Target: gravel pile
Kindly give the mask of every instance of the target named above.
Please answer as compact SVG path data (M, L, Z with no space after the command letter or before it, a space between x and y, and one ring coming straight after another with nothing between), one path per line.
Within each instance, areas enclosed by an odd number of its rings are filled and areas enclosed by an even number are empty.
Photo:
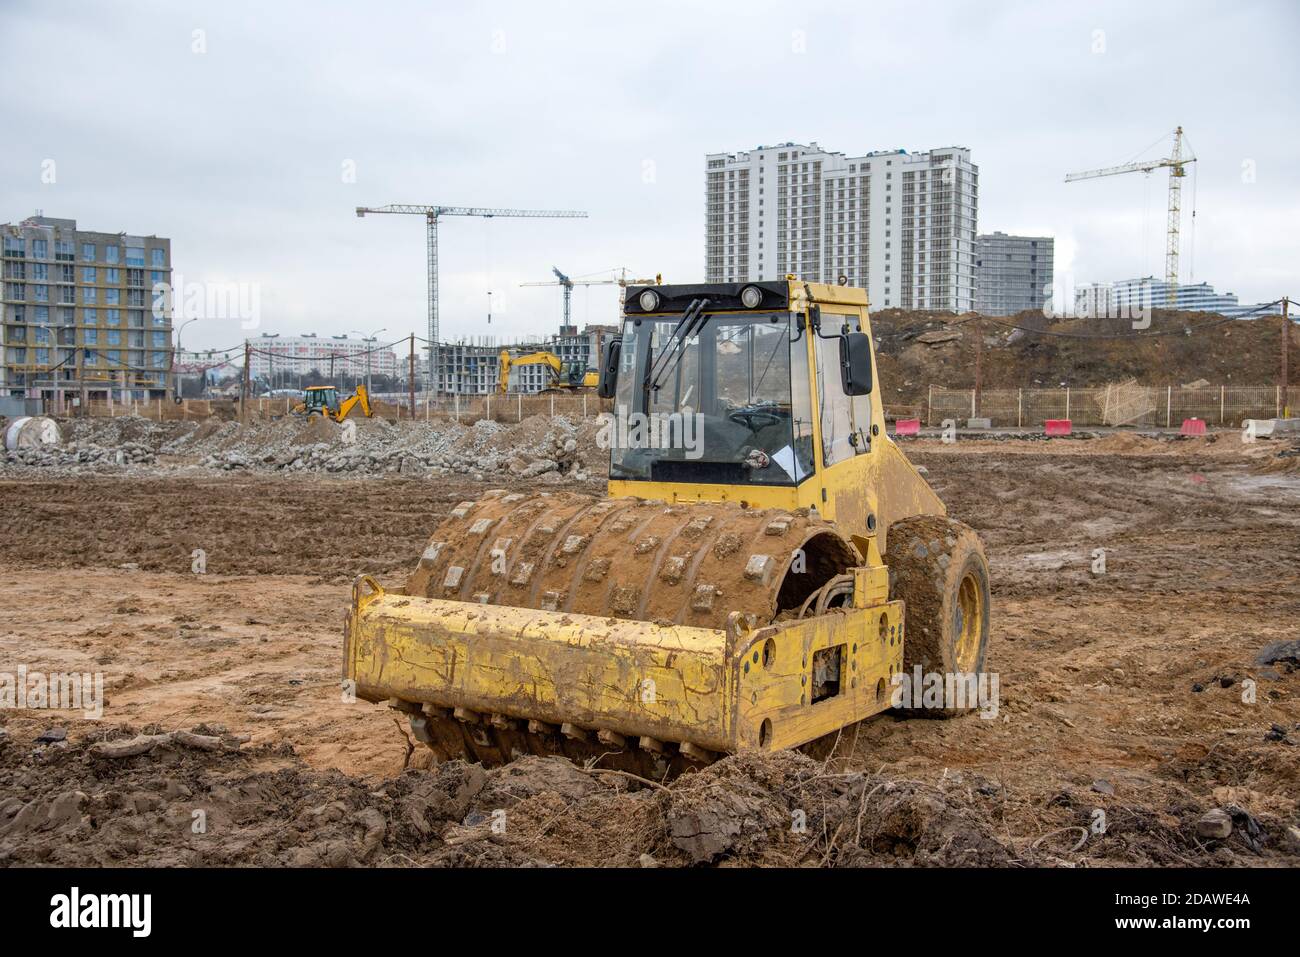
M198 463L201 467L225 470L245 469L368 474L474 474L506 473L525 478L554 474L557 480L586 481L590 472L579 459L575 427L567 419L558 418L507 425L484 420L471 426L377 423L366 423L349 432L330 422L305 426L306 436L263 431L252 434L232 432L226 427L189 448L221 443L222 447L203 456ZM302 441L334 429L333 441ZM168 450L184 447L182 442L171 442Z
M393 422L380 419L356 419L340 424L325 419L289 417L246 424L216 420L158 423L130 415L112 419L69 420L64 425L68 445L10 453L2 461L7 470L60 467L96 471L147 465L159 470L204 469L223 471L296 472L334 474L431 476L461 474L483 477L494 474L538 479L552 483L583 482L602 473L603 454L594 446L595 423L538 416L507 424L484 420L467 426L451 422Z
M75 442L64 446L33 447L6 452L4 461L7 466L45 469L54 468L70 469L87 468L95 470L153 464L156 460L155 452L146 445L133 442L126 442L114 447L107 447L96 444Z

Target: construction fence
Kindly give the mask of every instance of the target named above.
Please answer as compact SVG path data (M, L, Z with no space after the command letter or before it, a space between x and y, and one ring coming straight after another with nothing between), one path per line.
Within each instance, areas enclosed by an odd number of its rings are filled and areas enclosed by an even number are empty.
M1041 428L1046 419L1070 419L1077 426L1126 426L1177 429L1185 418L1200 418L1210 425L1237 428L1244 418L1279 418L1285 409L1300 410L1300 387L1291 387L1285 395L1279 386L1209 386L1196 388L1144 386L1130 382L1094 388L982 390L977 400L973 389L955 390L932 387L919 404L887 404L887 419L919 418L928 426L938 426L950 419L962 425L968 418L988 418L993 428ZM535 415L588 418L613 409L613 402L591 393L577 394L437 395L416 393L414 419L423 421L448 420L468 424L487 419L500 422L518 422ZM266 419L290 415L296 400L289 396L250 398L242 404L239 399L186 399L179 403L161 399L88 402L84 414L94 417L138 416L157 421L194 421L215 417L221 419ZM376 414L389 420L410 420L410 397L393 394L372 397ZM77 416L75 407L66 412Z
M1040 428L1047 419L1070 419L1075 426L1126 426L1156 428L1178 428L1185 419L1198 418L1210 425L1238 428L1243 420L1282 417L1284 410L1300 408L1300 386L1284 390L1279 386L1208 386L1202 387L1146 386L1131 382L1093 388L982 390L977 400L974 390L954 390L931 387L923 419L928 426L941 426L945 419L961 424L970 418L988 418L993 428Z

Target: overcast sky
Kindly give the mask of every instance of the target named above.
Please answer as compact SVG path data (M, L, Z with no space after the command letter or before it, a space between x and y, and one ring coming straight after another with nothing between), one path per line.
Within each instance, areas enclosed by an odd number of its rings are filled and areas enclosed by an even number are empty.
M355 217L354 206L408 203L587 210L584 220L445 219L440 227L443 338L550 332L560 319L559 290L519 288L559 267L575 277L622 267L680 282L703 279L704 154L792 140L844 152L967 146L980 170L979 229L1056 236L1057 275L1082 282L1162 273L1167 176L1137 174L1065 185L1064 173L1166 154L1174 127L1181 123L1199 160L1184 189L1184 273L1253 302L1299 294L1300 234L1300 6L1292 2L1144 3L615 3L220 2L0 0L1 221L16 222L39 209L91 229L171 237L174 267L189 282L258 284L261 331L340 333L386 327L385 339L425 330L424 221L417 217ZM248 334L230 318L201 320L185 331L185 347L224 347ZM575 322L609 322L617 314L613 288L593 287L574 294Z

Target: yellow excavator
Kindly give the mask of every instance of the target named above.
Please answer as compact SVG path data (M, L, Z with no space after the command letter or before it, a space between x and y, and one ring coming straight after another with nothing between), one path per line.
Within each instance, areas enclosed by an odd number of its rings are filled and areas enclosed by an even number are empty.
M599 381L598 371L586 368L578 363L566 363L558 356L548 351L539 351L519 356L512 356L508 350L502 350L499 355L499 393L507 394L510 369L515 366L544 365L549 371L550 387L542 391L577 391L596 388Z
M358 384L353 394L340 400L338 389L333 386L311 386L304 390L303 399L293 407L292 412L298 415L320 415L341 423L353 409L359 406L366 418L372 417L373 413L367 390L363 384Z
M894 706L945 718L975 705L948 697L894 697L903 682L938 675L941 690L984 672L989 638L989 573L980 539L972 529L947 517L943 504L886 433L865 290L789 280L630 288L622 332L602 352L599 393L615 402L602 427L611 452L607 495L497 491L457 504L434 532L404 587L388 588L365 575L355 581L345 628L343 680L357 697L406 712L413 735L443 759L461 758L494 766L524 754L554 754L659 778L743 749L825 748L843 729Z

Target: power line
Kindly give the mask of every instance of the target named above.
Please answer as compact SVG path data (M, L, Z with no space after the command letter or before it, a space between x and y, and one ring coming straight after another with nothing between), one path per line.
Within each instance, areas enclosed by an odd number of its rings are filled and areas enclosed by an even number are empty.
M409 341L409 336L382 345L378 345L365 350L334 353L330 356L307 357L303 356L295 356L249 346L248 353L272 357L279 360L292 361L318 361L324 358L349 359L387 350L391 350L395 345Z

